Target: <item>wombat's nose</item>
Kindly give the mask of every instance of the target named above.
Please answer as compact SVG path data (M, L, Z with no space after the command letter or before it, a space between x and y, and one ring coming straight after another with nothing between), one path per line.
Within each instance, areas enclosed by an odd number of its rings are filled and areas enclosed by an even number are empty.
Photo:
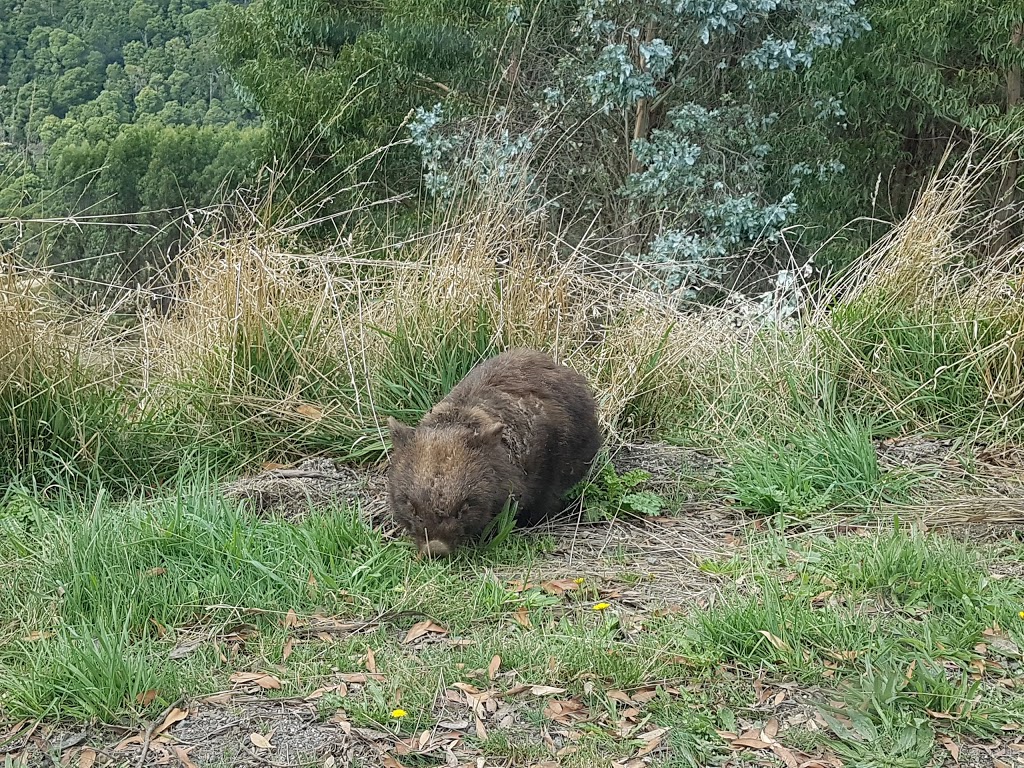
M420 545L419 549L420 555L432 558L443 557L450 555L453 549L450 545L438 540L429 540Z

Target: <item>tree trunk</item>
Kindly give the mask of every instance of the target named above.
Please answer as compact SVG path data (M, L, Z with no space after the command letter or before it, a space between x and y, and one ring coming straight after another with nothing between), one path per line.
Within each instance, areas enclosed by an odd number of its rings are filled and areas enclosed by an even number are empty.
M650 109L651 101L647 98L642 98L637 103L630 149L629 173L633 174L640 170L640 165L633 147L632 143L648 137L650 122ZM653 21L648 23L646 28L643 42L649 42L653 39L654 31ZM646 65L638 49L638 67L641 71L645 71Z
M628 162L627 177L642 170L641 166L634 147L635 141L648 138L650 123L651 99L643 98L637 102L632 134L632 140L628 149ZM629 227L631 231L629 250L638 255L644 249L649 235L641 224L642 217L633 217L633 221ZM654 38L654 24L651 20L645 30L643 42L648 42ZM638 68L642 71L646 71L646 64L638 45L637 56Z

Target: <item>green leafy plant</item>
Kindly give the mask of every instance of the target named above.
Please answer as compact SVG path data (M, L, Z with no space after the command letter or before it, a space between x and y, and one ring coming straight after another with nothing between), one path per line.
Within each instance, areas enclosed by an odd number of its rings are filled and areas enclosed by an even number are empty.
M650 473L640 469L635 469L619 474L610 462L605 462L596 477L580 484L570 492L569 497L582 499L585 519L589 521L606 520L620 515L645 516L657 516L665 506L665 499L655 492L641 488L651 478Z

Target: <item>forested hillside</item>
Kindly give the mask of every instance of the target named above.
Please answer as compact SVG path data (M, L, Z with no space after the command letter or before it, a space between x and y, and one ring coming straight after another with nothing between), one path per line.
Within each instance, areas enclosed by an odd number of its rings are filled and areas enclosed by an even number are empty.
M1021 127L1021 10L1018 3L928 3L917 0L787 0L783 3L545 0L514 4L487 0L386 0L373 4L339 4L325 0L177 1L3 0L0 17L0 217L20 223L5 228L7 244L101 280L145 277L174 257L182 238L203 224L197 210L222 201L240 184L256 188L270 170L276 196L264 222L310 220L306 239L335 238L354 222L344 211L385 200L390 230L430 214L424 202L461 196L525 157L536 207L586 213L608 240L608 253L642 265L656 287L686 298L709 286L743 286L816 254L818 266L848 263L910 208L915 193L948 149L961 156L970 142L996 143ZM1017 163L1012 159L989 193L994 206L1015 200ZM67 218L77 223L23 225L25 221Z
M188 208L206 205L252 169L259 135L256 115L242 104L219 61L216 31L229 3L214 0L119 3L108 0L2 0L0 12L0 217L30 219L75 216L81 227L35 228L32 249L61 264L87 260L76 272L111 279L123 265L129 275L159 263L181 234L170 224Z

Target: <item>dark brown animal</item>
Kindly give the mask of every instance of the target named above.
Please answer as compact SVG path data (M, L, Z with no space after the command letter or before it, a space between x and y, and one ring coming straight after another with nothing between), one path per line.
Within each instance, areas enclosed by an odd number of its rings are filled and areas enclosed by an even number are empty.
M478 538L511 497L518 502L517 523L532 525L560 509L563 494L584 477L602 442L594 399L584 377L541 352L522 349L509 351L480 363L412 428L390 417L388 423L393 445L388 483L390 502L395 519L412 537L422 555L439 556L450 554L460 543Z

